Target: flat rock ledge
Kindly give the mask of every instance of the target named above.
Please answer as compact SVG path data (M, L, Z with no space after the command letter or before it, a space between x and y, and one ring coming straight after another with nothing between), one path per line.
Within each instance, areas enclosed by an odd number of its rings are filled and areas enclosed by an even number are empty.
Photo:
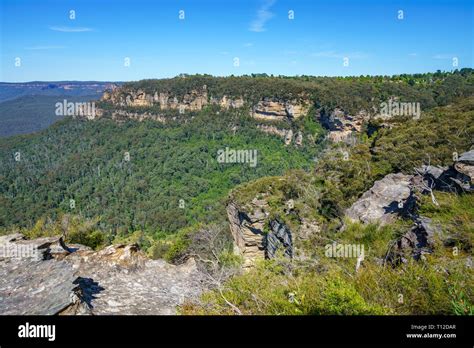
M204 289L202 277L193 259L177 267L162 260L151 260L135 245L111 245L97 252L81 245L65 245L60 237L51 237L28 240L19 233L0 236L0 315L122 315L172 315L177 313L176 308L186 300L196 300Z

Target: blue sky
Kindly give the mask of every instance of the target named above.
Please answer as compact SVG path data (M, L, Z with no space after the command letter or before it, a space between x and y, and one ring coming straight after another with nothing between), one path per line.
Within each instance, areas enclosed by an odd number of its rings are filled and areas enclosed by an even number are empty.
M458 58L458 68L473 67L474 18L472 0L409 0L405 1L377 0L129 0L0 0L0 48L1 60L0 81L14 82L40 80L47 81L72 80L124 81L148 78L171 77L181 73L207 73L215 75L236 75L265 72L269 74L334 76L412 73L453 69L453 57ZM75 19L70 19L70 10L75 10ZM294 19L289 19L289 11L294 11ZM180 10L184 10L184 19L179 18ZM344 66L344 58L348 58L348 66ZM131 64L125 67L126 57Z

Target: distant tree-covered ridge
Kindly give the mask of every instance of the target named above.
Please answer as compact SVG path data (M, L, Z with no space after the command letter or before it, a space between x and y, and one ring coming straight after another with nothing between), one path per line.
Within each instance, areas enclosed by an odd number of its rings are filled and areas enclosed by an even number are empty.
M151 79L125 83L119 92L126 94L130 91L141 91L152 95L156 92L164 92L181 99L188 93L195 91L201 91L205 85L209 98L236 97L241 97L250 105L254 105L263 98L290 100L306 99L312 101L315 107L327 109L341 108L348 112L355 113L362 109L371 111L374 106L378 107L381 101L385 101L394 96L405 101L419 102L424 109L446 105L458 97L474 94L474 70L469 68L448 72L441 72L418 74L406 74L390 76L327 77L299 76L295 77L277 76L263 74L223 77L214 77L210 75L183 75L168 79Z

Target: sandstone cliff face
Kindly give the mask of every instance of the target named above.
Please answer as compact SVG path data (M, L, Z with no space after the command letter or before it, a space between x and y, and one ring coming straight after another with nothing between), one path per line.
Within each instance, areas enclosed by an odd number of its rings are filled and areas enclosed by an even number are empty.
M243 258L244 262L243 267L245 268L252 267L257 260L265 259L264 241L265 235L263 231L267 217L265 210L267 205L266 202L258 201L254 201L254 210L248 213L239 210L238 206L234 203L230 203L227 207L227 212L230 228L234 241L234 250L236 254L240 254Z
M232 108L239 108L244 106L244 102L243 98L231 98L224 96L220 99L208 96L207 86L203 85L202 88L192 90L180 98L168 92L163 92L157 91L152 94L148 94L140 89L136 91L124 88L120 89L116 89L112 92L108 91L103 94L102 101L109 102L117 106L146 107L150 107L158 104L161 110L199 111L207 105L212 104L219 105L223 108L227 109Z
M153 102L158 101L161 110L165 110L172 109L170 110L191 111L199 111L208 104L208 100L207 89L204 85L201 91L194 90L184 95L181 101L175 96L173 96L167 92L163 93L159 93L158 98L153 98Z
M259 199L255 198L245 207L240 207L234 202L229 203L227 207L227 211L230 228L234 241L234 252L242 256L244 261L243 267L247 269L253 267L258 260L274 258L280 251L285 257L293 258L294 250L293 234L289 227L276 218L270 219L269 207L265 197Z
M366 111L362 110L355 115L351 115L343 110L336 107L334 110L329 112L321 111L317 115L320 122L329 132L328 137L332 142L339 142L346 141L350 137L353 132L361 132L363 125L370 117Z
M0 237L0 250L5 251L0 257L0 313L6 315L98 314L139 314L143 315L162 314L176 314L176 306L188 299L196 299L202 290L201 275L192 259L183 265L177 266L169 264L162 260L150 260L134 245L113 245L99 251L95 251L80 245L65 246L61 239L56 237L27 240L19 233ZM37 257L13 257L11 251L25 250L28 246L37 250ZM11 252L5 253L6 248Z
M310 106L309 101L303 102L292 101L272 100L265 98L258 102L252 109L252 116L258 119L269 120L282 120L287 118L290 119L302 117L308 113Z
M161 110L179 110L181 112L202 110L207 104L218 105L224 109L237 108L241 108L245 106L245 101L242 96L229 96L225 95L219 99L209 95L205 84L202 88L192 90L180 98L168 92L156 91L152 94L148 94L140 89L136 90L132 90L124 88L119 88L112 91L106 91L101 99L102 101L109 102L119 107L150 107L158 104ZM287 101L264 98L255 105L251 107L250 114L257 119L266 120L278 120L299 118L307 114L312 103L308 100L299 101L295 100Z
M242 97L236 98L237 99L228 98L225 94L221 99L213 98L211 98L211 104L219 105L222 108L228 110L226 109L235 108L239 108L243 107L245 103Z
M140 113L138 112L130 112L122 110L113 110L111 113L111 118L119 122L126 121L130 119L138 121L143 121L148 119L163 123L166 123L166 118L162 115L149 112ZM99 116L98 117L102 116L102 112Z

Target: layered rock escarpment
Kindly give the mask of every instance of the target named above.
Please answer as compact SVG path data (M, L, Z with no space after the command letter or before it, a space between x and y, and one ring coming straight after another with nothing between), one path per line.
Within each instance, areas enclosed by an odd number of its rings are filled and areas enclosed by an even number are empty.
M299 101L295 100L289 101L277 100L273 100L269 98L264 98L253 106L252 110L251 115L255 118L263 120L277 120L292 119L301 117L307 114L310 108L310 103L308 100L304 101Z
M267 96L263 95L255 99L246 98L245 92L239 92L234 95L225 88L226 94L222 94L222 90L213 90L214 86L208 87L204 84L200 86L193 85L186 89L179 89L175 86L167 87L156 87L155 91L151 86L147 90L126 85L103 93L102 102L112 105L112 118L123 119L124 115L117 112L120 108L126 109L125 113L131 118L136 120L153 119L164 121L167 111L178 111L183 113L200 111L207 106L216 105L224 109L236 109L245 108L252 117L260 121L293 121L309 114L317 104L310 96L309 92L302 92L298 94L288 94L284 97ZM333 142L350 142L354 140L353 133L359 133L364 131L364 126L370 119L379 119L383 121L380 125L384 127L391 127L390 116L382 117L381 112L374 106L361 109L356 112L349 112L341 107L321 107L315 111L316 118L328 132L328 139ZM302 142L303 137L298 137L294 139L286 139L285 142ZM102 116L99 110L97 118ZM289 135L285 134L285 138Z
M233 202L229 203L227 207L227 212L230 228L234 241L234 252L242 256L244 261L243 268L249 268L255 265L258 260L274 258L279 250L287 257L293 257L294 251L293 238L292 233L288 226L276 219L269 219L269 206L265 199L260 199L254 198L247 207L240 207L237 203Z
M160 110L178 110L182 113L189 111L199 111L208 105L217 105L224 109L237 108L241 108L245 106L246 102L242 96L232 96L224 95L218 98L209 94L206 84L200 88L193 89L179 96L167 91L155 91L152 93L148 93L141 89L136 90L124 87L105 92L101 100L117 107L129 107L144 108L158 106ZM249 107L251 116L261 120L278 120L299 118L307 114L312 103L307 99L295 100L287 100L267 98L263 98L255 104Z
M80 245L65 245L60 238L56 237L27 240L20 233L0 237L0 282L0 313L6 315L102 314L139 314L143 315L154 314L175 314L177 306L187 299L195 299L202 292L201 275L192 259L185 264L178 266L171 265L162 260L150 260L134 245L113 245L99 251L95 251Z
M218 105L225 109L232 108L239 108L244 106L244 101L242 97L232 98L225 95L221 98L209 97L207 88L204 84L201 89L193 89L180 97L167 91L156 91L153 93L147 93L141 89L135 90L126 88L116 89L110 92L105 92L101 100L112 104L118 107L150 107L157 105L162 110L166 110L195 111L201 110L208 104Z

